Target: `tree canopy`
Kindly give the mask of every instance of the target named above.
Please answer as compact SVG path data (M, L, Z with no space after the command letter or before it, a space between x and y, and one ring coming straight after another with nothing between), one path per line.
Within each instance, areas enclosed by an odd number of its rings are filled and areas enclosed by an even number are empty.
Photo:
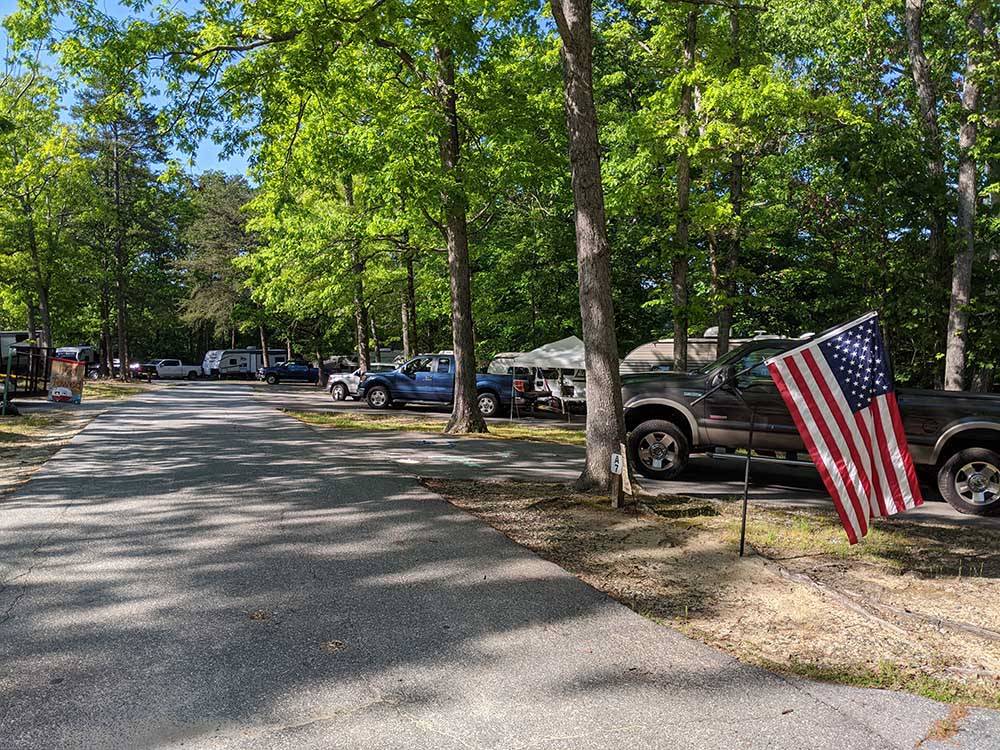
M99 341L110 356L198 356L210 346L280 340L310 359L341 355L371 360L381 348L412 352L457 347L481 364L496 352L524 350L582 329L560 32L547 4L515 0L498 3L383 0L162 4L134 1L111 15L102 3L23 0L4 24L15 49L0 89L1 313L5 327L43 327L54 344ZM998 9L982 0L898 0L877 2L642 0L593 6L593 84L618 356L649 340L720 330L720 337L813 332L875 308L883 315L899 381L912 385L991 388L1000 344L1000 186ZM208 137L249 158L248 175L192 174L184 158Z

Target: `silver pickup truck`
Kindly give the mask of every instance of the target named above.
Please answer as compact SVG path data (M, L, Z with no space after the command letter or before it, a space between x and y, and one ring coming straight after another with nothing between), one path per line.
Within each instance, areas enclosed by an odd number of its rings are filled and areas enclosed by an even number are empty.
M358 398L358 391L361 380L362 370L360 368L348 373L334 373L329 376L328 389L334 401L344 401L349 397L354 399ZM371 373L386 372L395 369L395 365L390 364L372 363L367 370Z
M731 451L747 448L751 411L755 412L753 450L766 451L783 460L809 459L792 417L763 363L767 359L802 344L802 340L756 339L736 349L698 371L685 373L657 372L623 376L623 395L630 461L637 471L652 478L669 479L682 473L692 452ZM896 393L911 454L921 474L932 474L941 495L960 512L982 515L1000 515L1000 395L899 388ZM694 405L695 400L733 373L750 369L739 381L739 395L731 388L722 388Z

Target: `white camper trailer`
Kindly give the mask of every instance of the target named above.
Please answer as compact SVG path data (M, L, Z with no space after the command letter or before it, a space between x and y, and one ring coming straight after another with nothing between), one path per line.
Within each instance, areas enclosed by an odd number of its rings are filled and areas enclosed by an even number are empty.
M629 352L620 364L620 373L625 374L644 373L657 370L666 371L672 370L674 353L674 343L672 338L663 338L640 346ZM698 337L689 337L687 353L688 369L693 370L713 362L717 359L717 329L713 327L705 331L705 335ZM729 342L729 351L756 338L769 336L762 331L758 331L753 338L732 338Z
M206 376L220 378L250 378L254 377L258 369L264 366L262 349L253 348L248 349L210 350L205 355L202 365L203 372ZM284 362L287 358L287 353L285 349L269 349L268 353L271 366Z

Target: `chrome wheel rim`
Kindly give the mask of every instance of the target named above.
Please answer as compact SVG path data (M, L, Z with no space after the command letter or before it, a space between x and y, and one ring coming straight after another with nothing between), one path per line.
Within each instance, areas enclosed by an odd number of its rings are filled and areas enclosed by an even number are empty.
M344 390L343 386L339 385L335 385L333 389L333 398L339 401L344 400L345 396Z
M375 406L379 407L384 406L387 400L385 392L381 390L374 390L370 395L370 402Z
M679 450L676 440L666 433L658 431L649 433L641 439L638 449L639 458L645 467L659 471L671 468L677 463Z
M975 505L988 505L1000 499L1000 468L987 461L972 461L961 467L956 474L954 482L956 492L965 502Z
M489 416L493 414L496 409L496 405L495 401L491 396L483 395L478 399L478 403L480 411L484 416Z

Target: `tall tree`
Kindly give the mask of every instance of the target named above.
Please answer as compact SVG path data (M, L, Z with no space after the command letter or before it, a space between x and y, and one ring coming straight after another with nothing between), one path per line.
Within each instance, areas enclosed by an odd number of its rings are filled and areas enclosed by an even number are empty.
M257 329L261 337L261 346L266 350L267 337L262 312L250 299L245 277L234 264L235 260L252 252L256 240L247 228L247 217L245 209L252 197L252 190L243 177L231 177L217 171L209 171L200 176L192 193L192 218L183 234L189 251L175 263L186 279L187 295L182 304L181 319L194 327L207 325L215 340L229 337L233 330L244 331Z
M686 371L688 366L688 329L689 321L688 298L688 267L690 260L690 224L691 165L688 140L694 106L694 83L690 78L694 72L699 10L697 6L687 14L683 51L683 73L685 77L681 85L679 147L677 158L677 207L675 244L672 254L673 318L674 322L673 351L673 368L680 372Z
M967 40L966 63L961 98L962 119L958 142L958 223L960 244L954 258L946 348L944 385L947 390L961 390L965 385L966 339L968 334L969 312L968 308L972 291L973 264L975 256L976 226L976 206L978 193L976 160L975 153L979 112L980 85L978 68L984 34L984 22L983 13L978 0L969 0L967 11Z
M552 0L551 5L562 42L561 53L564 77L564 93L575 216L579 295L587 374L587 444L585 468L576 484L584 488L608 488L611 482L610 459L624 439L624 429L617 343L611 285L611 255L607 235L597 119L593 88L592 3L588 0Z

